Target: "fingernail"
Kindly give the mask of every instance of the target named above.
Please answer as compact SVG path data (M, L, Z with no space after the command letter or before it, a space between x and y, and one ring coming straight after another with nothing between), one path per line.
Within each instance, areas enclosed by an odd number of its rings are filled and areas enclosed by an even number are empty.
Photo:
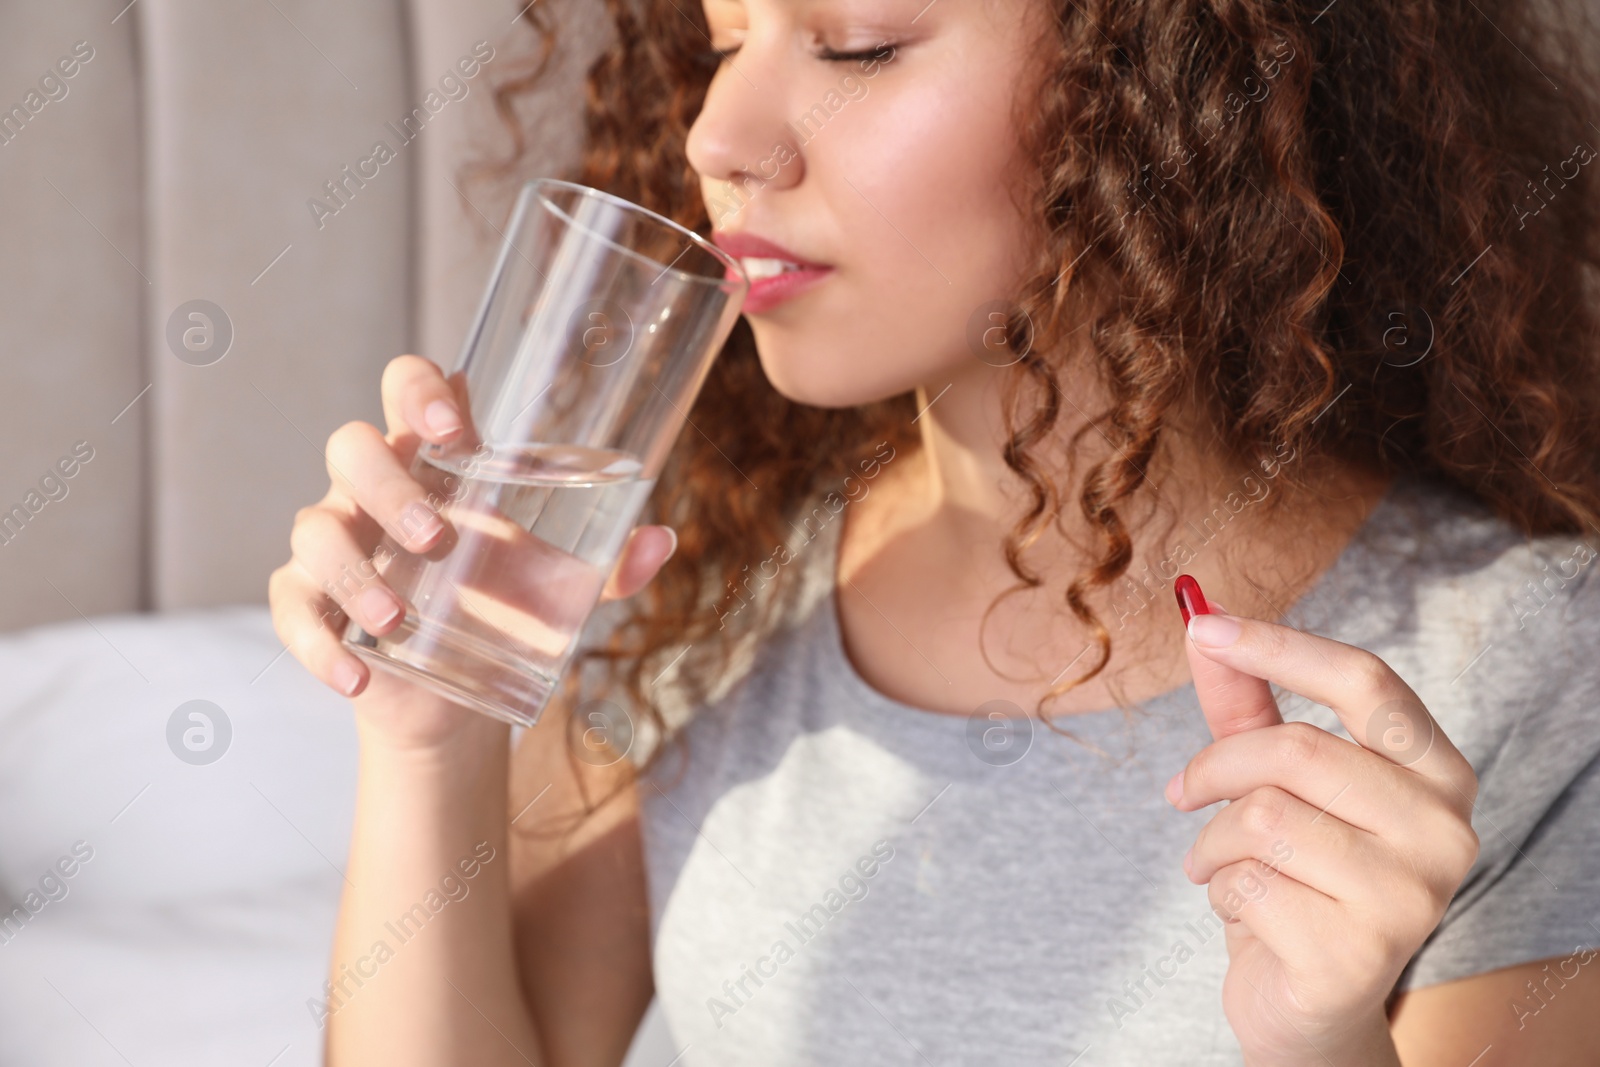
M335 665L333 672L333 683L335 688L347 697L352 696L361 683L361 678L358 670L349 661L342 661Z
M678 536L674 528L666 527L672 538L672 543L668 553L663 562L670 559L675 553L678 547Z
M1193 848L1191 846L1184 856L1183 863L1183 868L1187 874L1192 874L1192 858Z
M1241 631L1240 623L1232 616L1206 614L1193 616L1188 623L1188 632L1195 644L1210 648L1225 648L1231 646L1237 639Z
M374 586L362 592L359 598L362 616L373 626L380 628L386 627L400 612L400 606L388 592L380 587Z
M461 419L453 406L445 400L436 400L428 405L424 413L424 418L430 430L441 437L454 433L462 427Z
M1174 592L1183 621L1187 625L1193 615L1204 614L1208 612L1206 599L1197 581L1189 574L1179 574L1174 582Z
M415 547L420 548L427 546L442 532L444 525L439 515L424 503L414 502L408 508L400 523L402 530L408 532L408 542Z
M1182 798L1182 782L1184 773L1181 769L1166 785L1164 793L1169 802L1175 804Z

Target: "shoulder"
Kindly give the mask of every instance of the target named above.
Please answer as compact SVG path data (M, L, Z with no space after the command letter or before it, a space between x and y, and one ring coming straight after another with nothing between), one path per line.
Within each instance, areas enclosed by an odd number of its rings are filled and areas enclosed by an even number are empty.
M1479 772L1485 804L1521 807L1546 803L1600 751L1600 734L1592 726L1600 701L1600 578L1596 577L1600 533L1527 536L1472 494L1448 483L1402 474L1325 581L1311 610L1293 624L1376 653L1413 689L1439 725ZM1524 780L1536 765L1543 784Z
M1600 532L1526 535L1476 497L1456 485L1403 474L1358 536L1360 544L1341 561L1324 610L1348 636L1339 637L1397 658L1391 665L1410 681L1405 668L1424 682L1443 680L1448 687L1491 692L1511 699L1525 692L1530 682L1554 682L1553 675L1570 670L1577 681L1600 680L1600 659L1591 654L1600 639L1600 584L1594 563L1600 556Z
M648 738L632 754L636 763L651 776L677 779L688 761L703 775L708 763L734 764L781 748L792 737L811 728L815 711L832 697L838 683L829 647L833 579L843 523L842 509L835 510L819 497L794 520L789 541L771 556L773 573L765 583L749 583L751 625L734 625L690 645L661 652L662 670L648 670L650 693L664 715L665 733ZM747 614L745 609L735 609L728 616ZM593 632L602 633L606 623L599 623Z

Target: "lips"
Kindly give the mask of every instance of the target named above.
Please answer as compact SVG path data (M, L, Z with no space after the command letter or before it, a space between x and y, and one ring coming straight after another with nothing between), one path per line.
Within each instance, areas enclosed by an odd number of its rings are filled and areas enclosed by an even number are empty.
M740 260L751 285L742 309L747 314L761 314L799 295L832 274L834 268L807 259L767 239L748 233L713 232L712 240L719 248ZM736 277L730 269L727 276Z

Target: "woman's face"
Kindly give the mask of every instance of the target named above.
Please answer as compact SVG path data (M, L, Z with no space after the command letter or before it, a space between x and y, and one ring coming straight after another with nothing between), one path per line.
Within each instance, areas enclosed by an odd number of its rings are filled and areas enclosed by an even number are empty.
M758 236L825 270L800 276L791 296L752 287L746 308L765 372L779 392L798 402L833 408L869 403L925 384L934 393L964 373L983 373L996 358L968 341L993 323L984 306L1007 296L1028 261L1032 229L1014 203L1029 175L1013 125L1013 100L1030 90L1028 58L1043 36L1043 5L1031 0L702 0L714 48L734 51L715 76L686 146L718 238L759 274L761 251L738 247L739 240Z

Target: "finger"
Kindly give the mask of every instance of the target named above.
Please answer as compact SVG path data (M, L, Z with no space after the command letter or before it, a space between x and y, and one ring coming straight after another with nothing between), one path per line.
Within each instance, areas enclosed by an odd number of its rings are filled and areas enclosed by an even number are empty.
M1443 732L1411 688L1381 658L1364 649L1282 625L1230 615L1210 614L1192 617L1188 628L1193 646L1206 657L1289 690L1333 710L1353 740L1369 750L1463 794L1475 778L1469 763Z
M1338 973L1359 980L1363 992L1371 982L1371 972L1349 971L1356 959L1345 956L1345 949L1356 944L1346 910L1339 902L1298 881L1290 874L1251 859L1222 868L1208 883L1207 896L1213 910L1226 923L1230 941L1241 935L1256 937L1292 971L1301 971L1313 964L1338 959Z
M1393 853L1383 848L1378 838L1310 805L1288 791L1271 785L1258 788L1222 808L1204 825L1195 840L1186 870L1192 883L1208 883L1221 868L1252 858L1277 869L1291 868L1296 879L1335 899L1348 902L1369 895L1375 872L1388 864Z
M418 438L435 443L444 443L456 440L465 428L467 406L464 396L458 396L439 367L422 356L402 355L390 361L383 372L381 390L388 440L393 444L410 444L402 453L408 460Z
M627 543L601 594L601 601L621 599L634 595L650 581L676 550L678 536L670 527L656 525L636 528L631 534Z
M1185 867L1191 881L1208 884L1225 871L1252 862L1291 876L1294 881L1340 903L1347 915L1369 932L1380 932L1399 942L1434 929L1475 857L1458 851L1459 834L1443 833L1415 847L1402 847L1309 807L1293 795L1267 787L1227 806L1200 831Z
M375 427L355 420L342 426L330 436L326 451L329 476L338 492L381 525L398 543L414 552L422 552L437 541L444 530L444 522L429 504L426 489L412 477L409 471Z
M380 635L397 626L404 616L405 605L380 577L379 570L388 561L384 556L385 546L379 545L375 555L369 556L350 529L344 517L327 508L318 506L304 509L297 516L289 538L294 560L336 605L371 634Z
M1201 708L1213 737L1217 739L1237 733L1284 722L1268 682L1211 658L1200 651L1191 639L1186 641L1186 652ZM1224 610L1220 604L1207 598L1206 603L1210 612L1220 614Z
M535 655L557 656L578 629L610 577L563 548L531 534L524 525L508 518L490 499L469 497L450 506L451 540L449 547L450 564L439 572L434 595L427 606L417 603L419 610L438 614L456 604L471 620L470 629L520 658ZM646 528L632 553L620 553L625 593L651 576L659 565L661 540L673 540L662 528Z
M344 647L341 639L347 617L318 587L314 579L292 561L279 568L268 578L274 629L287 650L317 679L345 696L354 696L363 689L370 675L369 668Z
M1321 811L1400 846L1423 848L1430 837L1448 831L1446 824L1455 818L1450 800L1422 779L1345 739L1306 722L1294 721L1224 738L1207 745L1188 762L1176 780L1180 792L1173 806L1182 811L1196 810L1226 800L1238 800L1263 787L1275 785Z

